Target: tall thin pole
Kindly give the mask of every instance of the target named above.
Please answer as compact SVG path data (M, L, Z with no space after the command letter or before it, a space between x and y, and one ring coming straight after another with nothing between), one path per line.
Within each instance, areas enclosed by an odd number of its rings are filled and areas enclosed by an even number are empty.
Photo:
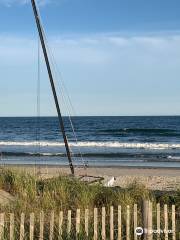
M34 14L39 35L42 47L45 60L48 73L51 86L53 94L57 112L59 121L60 128L63 136L64 141L68 159L71 172L74 176L74 167L73 167L71 155L69 146L65 131L64 125L61 113L57 96L55 87L52 73L48 56L43 33L39 16L36 5L35 0L31 0L31 2L33 9Z

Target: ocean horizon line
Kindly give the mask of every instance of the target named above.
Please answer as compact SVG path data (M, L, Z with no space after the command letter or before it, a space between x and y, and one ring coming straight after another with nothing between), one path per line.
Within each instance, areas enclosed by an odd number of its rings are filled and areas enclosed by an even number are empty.
M71 115L70 117L180 117L180 114L174 115L166 114L168 115ZM20 116L16 115L18 116L0 116L0 118L45 118L43 117L51 118L55 118L59 117L55 115L49 115L51 116L46 115L38 116L29 116L31 115L25 116ZM62 115L62 117L69 117L68 115Z

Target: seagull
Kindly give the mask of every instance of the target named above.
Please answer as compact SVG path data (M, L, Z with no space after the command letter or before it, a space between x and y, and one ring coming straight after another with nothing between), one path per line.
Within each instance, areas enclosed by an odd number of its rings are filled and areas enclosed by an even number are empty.
M113 177L104 185L107 187L112 187L113 186L116 179L117 178Z

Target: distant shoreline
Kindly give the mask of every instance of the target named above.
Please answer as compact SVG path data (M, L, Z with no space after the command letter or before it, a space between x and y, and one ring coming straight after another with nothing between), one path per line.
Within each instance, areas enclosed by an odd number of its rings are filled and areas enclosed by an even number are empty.
M180 115L80 115L76 116L72 115L71 117L180 117ZM56 116L47 116L44 115L40 116L0 116L0 118L59 118ZM63 116L61 117L70 117L65 115Z
M122 169L120 168L127 169L146 169L151 170L149 169L156 170L179 170L180 172L180 167L173 167L151 166L119 166L115 165L109 166L95 165L97 166L90 165L92 166L88 166L87 169L96 169L94 168L101 169ZM10 164L4 163L6 164L0 164L0 167L18 167L22 168L23 167L36 167L47 168L45 167L51 168L55 168L57 167L61 169L62 168L68 169L69 167L66 165L50 164L52 165L46 164L28 164ZM75 168L81 169L85 168L81 165L75 165Z

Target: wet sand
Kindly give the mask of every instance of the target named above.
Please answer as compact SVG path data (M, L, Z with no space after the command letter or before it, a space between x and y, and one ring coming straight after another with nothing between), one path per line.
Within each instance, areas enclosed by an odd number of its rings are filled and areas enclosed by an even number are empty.
M180 169L176 168L149 168L127 167L91 167L86 169L80 168L76 168L75 171L76 176L87 175L98 176L104 178L103 183L107 183L114 176L116 179L113 186L125 187L134 182L135 181L143 184L149 189L153 190L170 191L180 189ZM41 166L36 166L36 167L29 165L23 165L19 166L6 166L6 167L15 169L28 172L46 178L56 177L60 175L69 175L70 171L68 167L54 166L47 166L49 167Z

